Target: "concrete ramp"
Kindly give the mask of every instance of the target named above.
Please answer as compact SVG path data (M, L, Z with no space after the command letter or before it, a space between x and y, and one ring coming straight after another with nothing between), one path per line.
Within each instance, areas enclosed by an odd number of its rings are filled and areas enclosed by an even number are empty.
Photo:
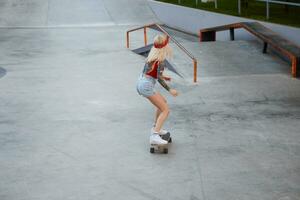
M51 26L55 26L60 25L60 26L69 25L96 25L101 24L99 25L111 24L113 23L111 18L108 12L105 8L103 1L95 0L84 0L86 1L78 0L63 0L65 1L57 0L49 0L49 5L48 18L47 25Z
M38 0L29 0L25 1L19 0L0 0L0 26L8 27L15 26L45 26L47 23L48 1Z
M147 0L102 0L108 12L114 23L119 24L145 24L149 23L158 22L159 21L150 7Z
M133 24L143 24L158 21L148 4L147 0L66 0L62 1L60 0L0 0L0 27L19 27L62 26L93 26Z

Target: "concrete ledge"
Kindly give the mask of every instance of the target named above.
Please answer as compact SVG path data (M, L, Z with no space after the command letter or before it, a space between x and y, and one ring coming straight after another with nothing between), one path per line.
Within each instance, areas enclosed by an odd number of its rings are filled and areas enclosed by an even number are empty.
M199 29L208 28L214 26L224 25L227 24L248 21L258 21L245 18L232 16L201 10L186 7L165 3L149 0L149 4L154 12L161 21L161 22L177 28L182 29L186 31L194 33L198 33ZM259 21L258 22L278 33L280 35L299 45L300 45L300 29L298 28ZM236 40L251 40L255 39L254 37L244 30L236 30ZM219 32L217 36L218 40L230 40L228 31L224 32Z

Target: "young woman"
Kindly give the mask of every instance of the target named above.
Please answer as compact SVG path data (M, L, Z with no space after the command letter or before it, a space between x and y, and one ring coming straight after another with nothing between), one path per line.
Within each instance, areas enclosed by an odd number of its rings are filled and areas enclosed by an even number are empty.
M168 45L170 37L159 35L154 38L154 45L151 50L146 60L146 63L144 67L143 72L140 77L137 84L137 89L138 93L148 99L156 108L156 110L154 126L151 130L150 140L150 144L167 144L168 142L162 139L160 135L166 134L168 131L162 129L162 127L169 114L169 108L167 102L163 96L158 92L154 91L154 87L157 81L174 97L178 95L177 91L175 89L171 89L166 83L165 80L170 80L170 78L163 75L165 64L165 59L171 57L172 53L170 46Z

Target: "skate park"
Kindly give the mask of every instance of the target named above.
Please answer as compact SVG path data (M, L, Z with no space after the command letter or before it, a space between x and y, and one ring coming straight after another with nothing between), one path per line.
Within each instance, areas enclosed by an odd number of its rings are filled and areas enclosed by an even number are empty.
M270 50L267 54L262 54L262 42L256 39L250 40L239 39L239 31L234 41L199 42L197 35L169 28L165 28L175 40L197 59L197 83L193 81L193 62L174 42L170 43L174 55L170 62L180 75L167 71L172 78L170 85L178 90L180 96L173 98L157 85L157 89L167 98L171 111L166 127L170 129L173 139L168 154L149 154L149 136L154 110L145 99L136 93L136 82L146 58L131 51L145 45L143 29L130 33L130 49L126 45L126 31L152 23L173 25L165 16L168 12L160 13L150 0L63 0L0 0L0 190L0 200L135 199L247 200L257 199L270 200L300 200L300 81L291 75L291 64ZM152 42L154 36L161 32L147 28L148 45Z

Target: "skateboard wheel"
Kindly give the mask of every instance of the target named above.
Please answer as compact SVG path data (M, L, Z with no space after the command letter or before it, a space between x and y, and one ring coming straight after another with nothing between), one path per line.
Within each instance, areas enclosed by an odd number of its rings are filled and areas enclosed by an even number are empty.
M154 149L155 151L154 147L151 147L150 149L150 153L154 153Z
M164 154L168 154L168 149L166 147L163 151Z

